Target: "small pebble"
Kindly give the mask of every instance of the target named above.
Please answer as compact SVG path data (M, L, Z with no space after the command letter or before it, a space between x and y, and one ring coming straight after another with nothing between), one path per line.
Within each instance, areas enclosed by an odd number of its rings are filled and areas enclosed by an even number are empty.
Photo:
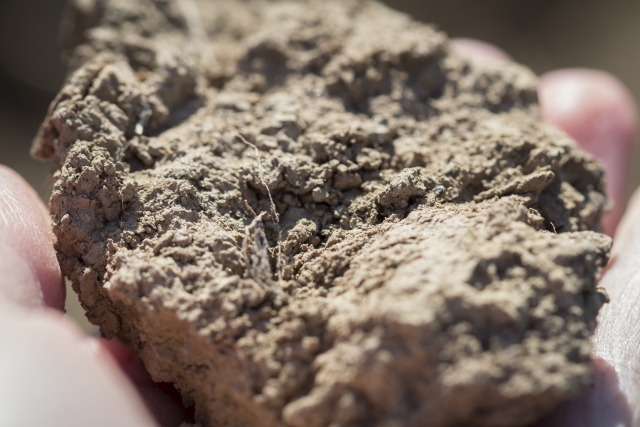
M445 194L447 190L445 186L441 185L439 185L434 188L433 192L437 197L441 197Z

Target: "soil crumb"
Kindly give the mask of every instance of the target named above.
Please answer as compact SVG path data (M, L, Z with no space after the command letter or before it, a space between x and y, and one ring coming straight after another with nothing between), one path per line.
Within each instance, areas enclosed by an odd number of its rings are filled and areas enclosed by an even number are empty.
M34 156L55 159L55 187L50 203L60 263L92 321L106 338L119 337L133 346L156 381L175 383L201 426L375 427L523 426L582 390L590 381L590 337L605 297L596 287L599 270L607 261L611 240L595 232L606 203L602 168L563 133L541 122L536 92L537 79L527 68L511 63L475 64L451 54L445 34L372 1L74 0L64 25L65 51L72 71L51 108L33 148Z

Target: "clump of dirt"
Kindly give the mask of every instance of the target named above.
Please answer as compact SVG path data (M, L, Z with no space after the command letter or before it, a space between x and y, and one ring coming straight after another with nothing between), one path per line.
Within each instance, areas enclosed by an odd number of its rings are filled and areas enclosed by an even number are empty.
M174 382L203 425L317 427L334 426L521 426L533 421L560 402L577 394L590 380L590 337L605 297L596 288L597 274L608 258L609 238L594 232L606 203L601 167L564 134L540 122L535 75L517 64L473 64L450 53L445 34L372 1L76 0L68 14L65 47L73 72L50 110L34 148L36 157L55 157L55 188L50 204L61 268L72 280L89 317L107 338L118 336L132 343L156 381Z

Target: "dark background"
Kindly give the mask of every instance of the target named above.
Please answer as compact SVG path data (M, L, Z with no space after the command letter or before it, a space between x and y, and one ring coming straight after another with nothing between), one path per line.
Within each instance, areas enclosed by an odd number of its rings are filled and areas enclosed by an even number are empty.
M640 40L640 2L635 0L386 0L387 4L411 14L419 20L436 23L453 37L477 37L501 46L518 61L529 66L538 73L562 67L591 67L606 70L618 76L631 89L637 100L640 96L640 49L636 48ZM64 74L57 43L57 31L65 0L0 0L0 162L16 169L46 198L48 187L48 167L28 158L28 149L48 106L61 84ZM640 182L640 162L635 161L631 187L635 188Z

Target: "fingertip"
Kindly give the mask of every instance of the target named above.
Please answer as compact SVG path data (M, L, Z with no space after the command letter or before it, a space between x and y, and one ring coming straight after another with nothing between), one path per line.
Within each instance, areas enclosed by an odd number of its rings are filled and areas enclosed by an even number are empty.
M50 307L63 310L65 297L65 288L54 248L49 216L45 207L35 191L16 173L0 164L0 275L3 279L0 283L0 298L19 305L33 306L45 304Z
M610 148L611 144L616 144L616 148L630 149L634 145L637 128L637 112L635 102L630 92L619 79L604 71L584 69L564 69L545 74L540 78L539 95L543 117L547 120L559 126L583 146L587 150L600 154L604 145ZM611 141L606 138L617 137L616 141Z
M539 92L543 116L554 123L561 125L563 129L583 144L596 143L601 141L592 141L593 132L610 132L612 127L623 136L627 137L625 143L630 144L637 131L637 114L635 102L632 95L623 83L616 77L605 71L586 69L564 69L543 74L540 79Z
M116 364L109 358L103 357L96 347L95 340L89 340L75 325L54 314L52 310L27 311L11 307L4 307L0 312L0 340L2 346L0 360L0 425L103 426L151 426L155 425L136 391L119 370Z
M539 86L539 97L543 118L562 129L573 138L588 152L603 162L607 178L606 187L607 194L614 202L614 210L605 216L603 223L606 233L612 236L625 209L626 201L626 183L637 132L637 110L632 96L626 87L616 78L610 74L602 71L583 69L566 69L545 74L541 78Z
M491 44L474 39L464 38L453 38L449 43L453 52L462 57L472 61L482 62L491 61L512 61L511 57L503 50Z

